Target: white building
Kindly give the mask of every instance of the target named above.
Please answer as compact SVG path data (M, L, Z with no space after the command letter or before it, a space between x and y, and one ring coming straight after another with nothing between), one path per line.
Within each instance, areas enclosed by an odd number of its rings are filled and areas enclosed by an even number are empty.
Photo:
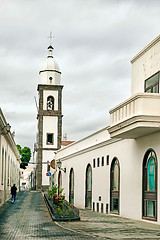
M18 191L19 191L20 173L20 157L19 152L16 145L13 137L10 131L10 126L6 121L1 109L0 110L0 205L1 205L8 200L11 196L10 191L11 187L15 182Z
M37 159L37 172L36 176L37 180L37 189L45 190L49 188L50 184L50 178L46 175L50 169L50 163L54 157L54 151L58 150L61 146L61 140L62 132L61 134L62 124L62 112L61 108L62 90L63 86L60 85L61 73L58 65L56 61L53 56L53 47L49 45L48 50L48 55L42 66L42 67L39 73L40 77L38 87L39 98L38 121L38 136Z
M32 186L32 177L34 170L34 169L28 166L27 165L26 169L20 169L20 189L21 191L30 190Z
M62 169L66 168L66 173L62 170L55 172L55 182L63 188L67 199L77 207L83 208L87 208L105 213L113 213L122 216L140 220L142 219L160 222L160 190L160 177L160 144L160 95L159 91L160 87L160 35L154 40L131 60L132 66L132 74L131 97L117 106L110 110L110 125L77 142L57 151L56 160L62 162Z

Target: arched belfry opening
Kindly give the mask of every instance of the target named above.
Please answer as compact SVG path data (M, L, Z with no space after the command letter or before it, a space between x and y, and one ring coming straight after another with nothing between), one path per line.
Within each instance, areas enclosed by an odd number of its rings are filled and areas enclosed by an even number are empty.
M54 97L52 96L48 96L47 99L47 110L54 110Z

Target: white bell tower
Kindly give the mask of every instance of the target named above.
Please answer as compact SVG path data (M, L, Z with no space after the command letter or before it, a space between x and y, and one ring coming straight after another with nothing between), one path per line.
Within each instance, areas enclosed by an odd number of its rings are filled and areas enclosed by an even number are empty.
M54 151L58 150L61 146L62 126L62 90L63 86L60 85L61 73L58 65L53 56L53 47L50 45L48 48L48 55L42 66L42 67L39 73L40 78L39 79L38 89L39 95L38 123L38 149L37 182L37 189L41 189L44 190L48 189L49 185L49 177L45 175L48 171L48 165L43 163L52 161L54 156Z

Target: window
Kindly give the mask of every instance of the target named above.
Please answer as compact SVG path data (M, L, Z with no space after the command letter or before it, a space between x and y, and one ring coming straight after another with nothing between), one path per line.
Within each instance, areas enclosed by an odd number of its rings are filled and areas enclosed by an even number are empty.
M4 148L2 148L2 166L1 179L1 183L3 186L4 174Z
M93 168L95 168L95 159L93 159Z
M157 159L156 154L153 149L149 149L146 153L144 157L143 166L143 218L145 218L149 220L157 220Z
M102 157L102 166L104 166L104 157Z
M47 145L53 145L53 133L47 133Z
M99 203L97 203L97 212L99 212Z
M99 167L100 161L99 160L101 159L97 158L97 167Z
M72 167L70 171L69 182L69 201L73 206L74 204L74 171Z
M108 202L106 205L106 215L108 212Z
M95 211L95 202L93 202L93 211Z
M103 213L103 203L101 203L101 213Z
M91 209L92 205L92 171L91 166L89 163L86 170L86 188L85 203L85 207L89 209Z
M111 174L110 185L111 183L110 189L111 193L110 191L110 208L111 212L113 212L117 214L119 214L119 203L120 187L120 171L119 162L117 158L115 158L112 160L111 169Z
M109 155L107 155L106 161L106 165L109 165Z
M10 180L9 175L10 163L10 156L8 156L8 179L7 184L9 187L9 178Z
M47 110L54 110L54 98L52 96L48 96L47 101Z
M155 74L146 80L145 81L145 92L152 93L159 93L159 72Z

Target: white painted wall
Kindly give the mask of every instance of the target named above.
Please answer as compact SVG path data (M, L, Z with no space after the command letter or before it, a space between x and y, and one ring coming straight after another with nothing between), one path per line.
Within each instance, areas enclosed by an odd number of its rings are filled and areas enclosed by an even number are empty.
M67 200L69 200L69 177L70 169L73 168L74 170L74 178L75 196L74 203L76 207L85 208L85 180L86 166L90 163L92 167L92 202L98 203L104 203L104 211L107 202L110 210L110 171L111 163L114 157L118 158L120 165L120 215L126 217L142 220L142 166L143 160L145 153L149 148L153 148L157 155L158 161L158 176L160 173L159 161L160 155L159 143L160 141L160 132L140 138L136 140L129 139L123 140L115 140L114 142L109 140L104 142L106 144L97 144L93 150L92 146L89 150L84 149L84 150L68 156L61 158L63 169L65 166L67 171L65 174L62 170L62 184L64 191ZM100 164L102 156L104 156L104 166L97 167L93 168L93 159L95 158L97 163L97 158L100 157ZM60 155L66 149L61 149L58 153L56 157L58 159ZM160 223L160 208L158 208L158 223ZM106 165L106 156L109 155L109 165ZM160 194L158 190L158 201L160 198ZM160 181L158 178L158 186L160 185ZM99 196L101 196L101 201L99 201ZM67 148L73 148L71 146Z
M54 154L53 150L51 151L47 150L43 150L42 155L43 153L42 158L44 163L45 162L49 161L49 163L53 160L54 156ZM42 164L42 185L49 185L50 183L49 177L47 175L46 177L47 169L47 164L45 163L46 164Z
M44 116L43 119L43 148L57 148L57 139L58 123L58 117L54 116ZM54 135L54 143L55 144L51 145L46 144L47 137L47 133L53 133Z
M144 92L144 82L147 78L151 76L160 70L160 36L159 36L154 40L145 48L131 60L132 66L132 73L131 90L131 94L134 95L135 93L139 93Z
M59 158L66 156L69 154L70 154L83 150L84 148L88 148L104 141L104 139L110 139L110 136L107 129L108 129L108 127L104 127L106 128L101 129L98 131L86 137L63 148L63 151L61 150L58 151L59 155L58 153Z
M46 72L41 72L40 75L40 79L39 83L42 84L46 84L50 85L48 84L55 85L60 85L61 78L61 74L56 72L50 71L44 71ZM52 82L50 82L49 78L51 77L53 78Z
M0 204L1 206L4 202L8 201L11 196L10 193L11 186L15 183L17 187L18 192L19 190L19 185L20 173L19 175L20 167L19 159L20 157L19 152L17 148L12 135L10 131L8 133L5 131L5 127L7 123L1 109L0 110ZM2 151L4 148L4 161L2 158Z

